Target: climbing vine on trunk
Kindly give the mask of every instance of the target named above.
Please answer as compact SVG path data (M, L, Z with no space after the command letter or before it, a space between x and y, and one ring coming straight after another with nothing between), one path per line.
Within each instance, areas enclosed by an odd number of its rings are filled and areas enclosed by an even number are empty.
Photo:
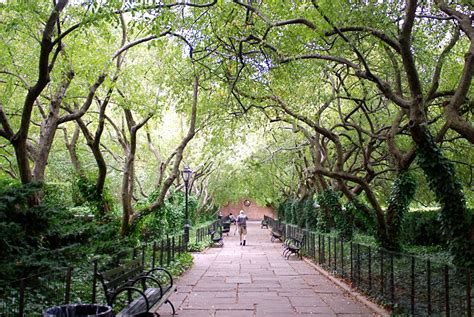
M318 197L318 201L321 206L321 208L327 210L327 212L334 220L334 224L335 228L339 231L341 238L345 240L351 240L353 233L353 217L351 213L344 208L343 209L339 199L340 194L332 189L327 190L322 192Z
M474 268L473 249L473 244L471 240L471 230L467 213L466 202L462 190L462 186L456 178L453 164L445 157L428 132L426 132L426 141L418 144L417 162L426 174L429 185L441 206L440 217L443 235L447 238L449 248L454 257L454 264Z
M387 231L384 235L379 232L378 237L383 247L384 247L390 250L399 250L400 246L400 235L401 223L404 216L409 211L409 206L415 195L416 191L416 183L414 177L407 171L401 171L393 184L389 200L389 204L386 215Z

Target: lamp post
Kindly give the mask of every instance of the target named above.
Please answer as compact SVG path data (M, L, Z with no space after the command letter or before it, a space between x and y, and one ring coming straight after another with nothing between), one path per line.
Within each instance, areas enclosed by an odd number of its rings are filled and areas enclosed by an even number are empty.
M189 230L188 209L188 190L189 180L191 176L192 172L192 171L187 165L182 172L182 175L185 187L185 214L184 235L184 242L186 249L189 241Z

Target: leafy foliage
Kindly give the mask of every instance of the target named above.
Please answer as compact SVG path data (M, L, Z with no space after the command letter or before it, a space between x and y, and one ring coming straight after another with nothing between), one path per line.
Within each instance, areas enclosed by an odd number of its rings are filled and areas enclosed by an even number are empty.
M302 201L302 209L305 221L305 227L310 230L315 230L317 225L317 211L315 207L313 206L314 202L313 198L311 196L306 198Z
M162 206L151 214L141 221L134 234L142 237L146 237L146 240L158 240L170 235L173 235L182 231L184 226L185 212L185 200L184 193L180 191L176 191L172 190L168 198ZM198 201L195 197L190 195L188 198L188 217L191 227L201 221L206 220L209 216L209 214L197 215ZM139 203L137 207L145 206L153 202L159 193L157 189L153 194L149 196L146 200Z
M95 180L93 177L89 177L81 175L75 175L72 185L72 191L74 192L73 199L72 197L75 206L79 206L83 205L88 207L96 217L101 217L105 215L104 205L108 207L105 209L111 209L113 205L113 200L106 188L103 194L98 193L95 184Z
M340 194L332 189L328 189L318 195L317 199L321 207L321 209L325 209L330 216L334 219L335 228L339 231L341 238L348 240L352 239L353 229L353 217L351 211L343 208L339 200ZM324 219L327 225L329 219ZM320 212L323 214L325 212Z

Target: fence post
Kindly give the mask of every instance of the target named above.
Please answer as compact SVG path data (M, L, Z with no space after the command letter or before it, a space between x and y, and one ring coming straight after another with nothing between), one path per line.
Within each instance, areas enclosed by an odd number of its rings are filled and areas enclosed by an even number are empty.
M411 258L411 314L414 315L415 309L415 258L413 255Z
M172 251L172 259L174 262L175 256L175 238L173 235L172 240L172 249L171 247Z
M167 264L168 266L171 262L171 242L168 236L167 238L167 244L166 242L167 246L166 248L167 250Z
M92 290L92 303L96 303L96 296L97 292L96 286L97 282L98 266L98 261L99 260L95 259L93 261L93 271Z
M427 260L427 298L428 304L427 302L428 315L431 315L432 310L431 305L431 264L430 260Z
M466 294L467 304L466 308L467 312L467 316L472 316L471 299L471 272L468 268L466 271Z
M164 241L162 238L160 245L160 267L163 267L164 250Z
M384 293L384 253L382 248L380 248L380 270L381 292L382 296Z
M410 271L411 271L410 277L411 283L411 300L410 298L411 314L414 315L415 313L415 258L413 255L411 258L411 267Z
M445 265L444 268L444 277L445 295L445 306L446 314L445 312L446 317L449 317L450 315L450 311L449 284L449 269L448 265Z
M326 236L322 235L322 262L324 266L326 262L325 247L325 237Z
M341 264L341 275L344 275L344 242L342 238L340 241L340 246L341 262L340 260Z
M19 302L19 316L22 317L24 316L24 312L25 294L25 289L26 279L24 278L23 277L20 281L20 285Z
M321 234L318 233L318 263L321 264Z
M392 306L394 305L395 301L395 292L394 269L394 258L393 253L390 253L390 286Z
M145 267L145 257L146 247L146 243L142 245L142 257L141 261L143 266Z
M71 267L70 266L67 270L66 276L65 295L65 304L69 304L70 300L71 284L72 274L73 268Z
M155 268L156 254L156 241L153 241L152 250L152 267L150 268L154 269Z
M371 265L372 257L371 252L371 248L372 247L368 246L368 273L369 291L371 291L372 287L372 276Z
M357 282L359 286L361 283L361 268L360 251L360 244L357 244Z
M338 238L334 237L334 242L333 240L334 248L334 269L337 273L337 239Z
M332 237L328 236L328 265L327 267L329 271L331 268L331 238Z
M350 267L351 269L350 278L352 284L354 280L353 267L353 243L354 242L350 241Z

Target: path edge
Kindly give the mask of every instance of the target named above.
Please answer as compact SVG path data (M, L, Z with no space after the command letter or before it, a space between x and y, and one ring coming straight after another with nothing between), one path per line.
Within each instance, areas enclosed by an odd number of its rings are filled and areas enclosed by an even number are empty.
M375 312L377 314L381 316L388 317L392 314L387 310L367 299L367 297L363 295L345 283L341 281L314 263L309 259L303 256L303 261L304 261L319 272L338 286L346 291L351 295L355 297L365 305Z

